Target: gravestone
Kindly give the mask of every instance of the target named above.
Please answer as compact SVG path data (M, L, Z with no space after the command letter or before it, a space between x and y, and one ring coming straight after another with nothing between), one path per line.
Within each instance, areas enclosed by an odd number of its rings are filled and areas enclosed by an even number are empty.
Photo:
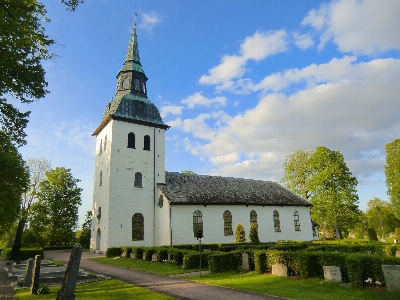
M40 272L41 260L41 256L36 254L34 264L33 276L31 286L31 294L35 294L36 296L39 286L40 282Z
M381 265L382 269L385 280L387 286L387 290L390 291L400 291L400 279L399 281L400 275L400 265Z
M172 253L168 253L167 256L167 260L168 262L172 262L173 260L173 254Z
M130 258L135 259L136 257L135 252L131 252L130 257Z
M154 262L157 262L158 260L158 255L157 254L153 254L152 256L152 260L150 261Z
M34 263L32 258L29 258L26 263L26 267L24 279L23 286L26 287L31 286L32 282L32 278L33 270Z
M61 288L58 292L56 300L75 300L75 288L77 280L79 273L79 267L81 258L82 250L81 246L78 244L73 247L68 265L65 274Z
M400 257L400 251L396 251L396 257Z
M14 263L15 263L12 259L10 262L9 260L8 266L8 270L9 276L11 276L13 272Z
M288 276L288 269L286 265L282 263L277 263L273 265L272 266L272 275L281 276Z
M342 276L340 267L334 266L323 266L324 276L325 279L332 282L341 282L342 280Z
M246 253L242 253L242 271L246 273L249 272L250 272L250 259L248 254Z
M143 252L143 256L142 259L145 260L146 260L146 254L147 253Z

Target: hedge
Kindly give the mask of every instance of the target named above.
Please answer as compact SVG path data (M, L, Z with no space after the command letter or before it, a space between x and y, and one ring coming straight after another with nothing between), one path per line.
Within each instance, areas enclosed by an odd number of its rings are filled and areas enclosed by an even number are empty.
M273 265L277 263L281 263L285 264L288 268L289 275L299 275L299 267L297 259L298 253L299 252L295 252L287 251L288 252L277 250L268 250L266 251L267 259L267 267L270 271L271 270Z
M106 257L117 257L121 256L122 252L122 248L120 247L111 247L106 250Z
M130 254L134 251L133 250L131 246L123 246L122 248L121 246L122 254L123 256L127 258L130 258Z
M43 248L21 248L20 251L20 259L22 260L26 260L30 258L35 258L36 255L40 255L43 260L44 256L44 252ZM12 248L6 248L1 252L1 256L3 260L7 261L9 260L11 256Z
M200 265L200 253L197 251L192 251L185 253L185 254L183 258L183 268L186 269L191 269L198 268ZM202 268L208 268L208 256L212 253L210 252L206 252L201 254L201 264Z
M143 258L143 254L144 248L142 247L133 247L132 251L133 251L134 254L136 259L141 259Z
M241 259L242 255L241 252L230 252L228 253L220 253L210 254L208 257L208 266L211 273L217 273L226 271L237 270L241 267Z
M261 274L267 272L267 259L266 252L261 250L259 250L253 252L254 262L254 269L256 272Z

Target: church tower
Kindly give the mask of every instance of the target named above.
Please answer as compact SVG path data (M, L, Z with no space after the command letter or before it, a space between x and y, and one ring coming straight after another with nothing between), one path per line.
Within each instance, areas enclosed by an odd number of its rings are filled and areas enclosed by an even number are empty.
M156 220L157 184L165 182L165 132L169 127L163 121L156 106L147 97L147 78L140 62L138 43L136 32L136 20L134 24L125 61L117 75L117 83L116 92L112 100L107 104L100 124L92 135L97 137L96 150L93 202L93 214L91 238L91 249L105 252L107 248L125 245L147 246L156 244Z

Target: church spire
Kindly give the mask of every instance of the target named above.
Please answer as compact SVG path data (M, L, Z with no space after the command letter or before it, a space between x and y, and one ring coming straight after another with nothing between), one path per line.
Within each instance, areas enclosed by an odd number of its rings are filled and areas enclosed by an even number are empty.
M138 46L138 42L136 32L136 17L137 15L135 11L134 13L134 18L133 27L127 53L125 62L126 61L135 61L140 64L140 60Z

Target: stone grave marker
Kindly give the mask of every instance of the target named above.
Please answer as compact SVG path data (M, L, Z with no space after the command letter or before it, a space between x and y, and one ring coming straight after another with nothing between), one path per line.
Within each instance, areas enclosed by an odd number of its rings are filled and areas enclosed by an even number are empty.
M288 276L288 269L286 265L282 263L277 263L273 265L272 266L272 275L281 276Z
M130 258L135 259L136 257L135 252L131 252L130 257Z
M146 254L143 250L143 255L142 259L145 260L146 260Z
M323 266L324 276L325 279L332 282L341 282L342 280L342 276L340 267L334 266Z
M73 247L68 265L66 270L61 288L58 292L56 300L75 300L75 288L77 280L79 273L79 267L81 258L82 250L81 246L78 244Z
M39 287L40 282L40 271L41 261L41 257L40 255L36 255L35 258L33 272L33 276L31 286L31 294L37 294L37 291Z
M400 291L400 265L381 265L388 291Z
M400 251L396 251L396 257L400 257Z
M158 256L155 252L152 256L152 260L150 261L154 262L157 262L158 260Z
M172 253L168 253L167 256L167 260L168 262L172 262L173 260L173 254Z
M26 267L24 279L23 285L24 287L28 287L31 286L32 282L32 278L33 270L34 263L33 258L29 258L26 263Z
M242 253L242 268L243 272L247 273L250 272L250 258L248 254L246 253Z

